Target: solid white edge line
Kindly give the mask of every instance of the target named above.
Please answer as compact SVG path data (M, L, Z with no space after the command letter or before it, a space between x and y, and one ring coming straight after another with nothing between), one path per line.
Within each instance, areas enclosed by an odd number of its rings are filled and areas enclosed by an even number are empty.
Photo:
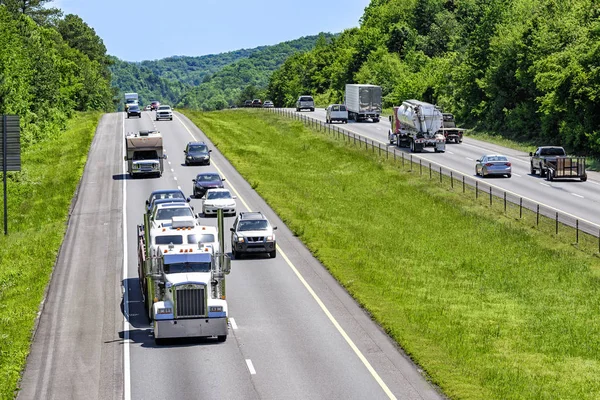
M518 177L522 177L522 176L518 174L512 173L512 175Z
M297 277L313 298L331 322L370 373L375 380L390 399L397 399L366 358L351 339L312 288L300 273L278 244L277 246L277 250ZM243 199L230 182L229 185L247 209L249 211L251 211ZM176 116L179 121L194 140L198 140L186 125L180 118ZM250 369L251 364L251 360L245 360ZM216 165L214 165L221 175L223 175Z
M123 268L122 273L124 292L123 297L124 313L123 328L124 338L123 367L124 375L123 382L124 388L123 396L124 400L131 400L130 369L130 339L129 330L130 326L128 322L129 308L127 273L128 256L127 229L126 198L126 184L127 180L123 178L123 184L122 188L123 192L123 209L122 213L123 223ZM126 170L126 163L123 162L123 175L125 178ZM125 135L125 119L123 115L123 135ZM124 141L122 141L122 153L124 153Z
M571 193L572 195L580 198L584 198L584 196L574 193Z
M237 330L238 328L238 327L233 317L231 317L230 316L229 321L233 330Z
M245 359L246 363L251 375L257 374L256 373L255 367L254 369L251 359Z

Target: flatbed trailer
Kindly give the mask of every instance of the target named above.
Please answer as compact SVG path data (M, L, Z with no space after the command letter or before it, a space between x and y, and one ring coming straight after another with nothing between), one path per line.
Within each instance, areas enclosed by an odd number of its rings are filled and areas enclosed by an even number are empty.
M548 181L552 181L556 179L574 179L578 178L584 182L587 180L587 176L585 162L585 157L560 156L546 161L547 169L546 178Z

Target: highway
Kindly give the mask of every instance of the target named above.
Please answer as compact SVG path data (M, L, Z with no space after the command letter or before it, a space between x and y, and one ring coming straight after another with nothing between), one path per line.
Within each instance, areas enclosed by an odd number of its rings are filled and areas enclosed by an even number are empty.
M418 369L338 284L210 142L188 119L177 112L173 121L153 121L154 112L144 112L141 119L125 119L123 113L108 114L103 117L96 133L66 236L55 270L21 385L20 399L141 399L145 398L222 399L442 399L442 395L426 381ZM224 344L212 339L192 339L172 341L163 346L155 346L151 327L143 309L137 274L136 225L142 222L145 200L153 189L178 188L191 195L193 178L201 171L217 171L226 179L225 185L237 196L238 211L263 211L277 229L278 253L276 258L257 256L232 261L232 273L226 278L230 323L229 337ZM155 128L162 132L168 158L161 178L132 179L125 173L123 133ZM183 151L187 141L206 140L213 151L211 166L184 166ZM197 213L201 211L201 199L191 199ZM225 250L230 252L230 232L225 233ZM215 225L217 220L201 218L202 224ZM225 218L226 231L232 225L233 217Z
M424 163L434 163L481 181L513 194L533 201L570 215L574 219L578 219L596 225L593 230L597 235L600 228L600 173L588 171L588 179L585 183L578 180L563 180L550 182L539 176L530 175L530 168L529 157L526 153L466 137L461 145L452 143L447 144L445 153L434 153L432 149L426 148L423 153L410 153L408 149L390 145L387 139L390 123L386 118L382 118L378 123L349 121L348 124L332 124L366 138L384 146L395 147L397 152L403 152L413 155L414 160L422 159ZM475 162L485 154L505 154L512 163L512 178L499 177L483 178L475 176ZM325 122L325 109L318 108L313 112L305 111L297 112L293 109L285 109L289 112L293 112Z

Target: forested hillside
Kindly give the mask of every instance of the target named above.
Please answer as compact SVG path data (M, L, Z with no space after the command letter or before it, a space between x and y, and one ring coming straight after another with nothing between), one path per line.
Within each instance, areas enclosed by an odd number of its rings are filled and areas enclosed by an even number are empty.
M112 90L110 84L109 60L106 56L106 49L102 41L90 27L77 16L69 14L63 18L59 9L46 9L40 6L26 8L12 7L14 2L0 5L0 92L0 114L15 114L21 116L22 146L26 147L38 141L58 134L65 126L67 120L74 111L101 110L110 110L114 108Z
M292 54L313 49L318 36L308 36L293 41L285 42L272 46L263 46L252 49L244 49L226 53L196 57L177 56L155 61L144 61L140 63L125 62L115 58L111 67L113 75L113 83L122 93L131 91L139 93L143 105L155 98L165 103L191 108L210 110L223 108L240 102L242 95L255 96L264 95L271 73L275 70ZM323 34L323 37L330 37L330 34Z
M360 27L345 31L329 43L320 42L313 51L293 55L272 76L269 86L269 94L277 105L291 106L299 94L313 93L321 104L342 100L345 83L368 83L382 85L385 106L399 105L402 100L414 98L436 103L446 110L456 113L459 121L468 126L497 133L510 138L542 144L564 144L570 151L588 155L600 156L600 3L592 0L574 0L566 3L549 0L480 0L461 2L442 0L372 0L362 17Z

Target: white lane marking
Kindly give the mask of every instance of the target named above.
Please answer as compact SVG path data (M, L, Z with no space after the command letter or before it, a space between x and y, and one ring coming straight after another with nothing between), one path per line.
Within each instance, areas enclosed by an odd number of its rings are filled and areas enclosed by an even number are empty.
M512 173L512 175L518 177L522 177L522 176L518 174Z
M171 172L174 172L174 170L175 169L171 168Z
M245 359L246 363L251 375L252 375L256 374L256 370L254 368L251 360L249 359Z
M276 248L287 264L320 307L327 317L357 356L365 366L375 380L390 399L397 399L366 358L358 348L349 336L344 330L301 274L278 244L277 244ZM230 182L229 185L236 194L238 198L244 205L248 211L252 211L250 208ZM185 123L177 116L176 117L196 142L197 140ZM224 176L217 166L213 164L219 173ZM246 360L247 364L250 361L250 360Z
M446 151L447 154L454 154L454 153L450 151Z
M172 162L168 161L168 164L171 165L171 163ZM165 153L166 153L166 152L165 151Z
M467 160L471 161L475 161L475 160L469 157L465 157Z
M174 180L177 181L178 180L176 176L174 176Z
M182 190L180 185L179 187L178 185L178 189L181 190Z
M238 327L233 317L231 317L230 316L229 321L233 330L237 330L238 328Z
M588 179L588 182L596 185L600 185L600 183L595 182L593 181L589 181Z
M547 187L552 187L550 185L542 182L538 182L539 184Z
M124 351L123 355L124 359L124 378L123 386L124 392L123 396L124 400L131 400L130 369L130 326L128 321L129 309L127 271L128 255L127 251L128 247L127 238L127 225L126 202L126 184L127 180L123 178L123 210L122 214L123 222L123 228L122 232L123 236L123 259L122 274L124 290L124 300L123 298L124 310L123 328L124 336ZM125 177L126 169L126 161L123 164L123 174ZM123 116L123 135L125 135L125 119ZM125 153L124 142L122 142L122 153Z
M572 195L580 198L584 198L584 196L574 193L571 193Z

